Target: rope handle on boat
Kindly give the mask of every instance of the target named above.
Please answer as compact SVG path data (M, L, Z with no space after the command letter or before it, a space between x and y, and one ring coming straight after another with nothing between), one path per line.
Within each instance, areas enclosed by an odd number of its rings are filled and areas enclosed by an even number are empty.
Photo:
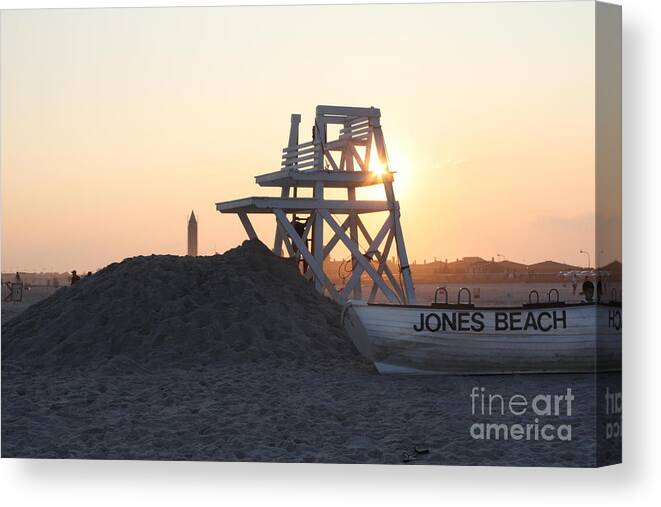
M435 290L434 297L434 303L437 304L438 302L438 296L439 292L443 292L445 295L445 304L449 304L448 303L449 296L446 287L439 287Z
M467 291L468 295L468 304L472 304L472 295L471 290L465 287L463 287L459 289L457 297L457 304L461 304L461 296L463 292L463 291Z
M539 303L539 294L537 290L531 290L529 293L529 304L533 304L532 299L533 293L536 297L535 305Z

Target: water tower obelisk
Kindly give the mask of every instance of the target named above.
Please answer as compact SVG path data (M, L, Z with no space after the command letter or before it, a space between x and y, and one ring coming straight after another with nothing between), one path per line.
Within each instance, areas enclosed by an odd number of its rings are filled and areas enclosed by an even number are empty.
M187 255L192 256L198 256L198 232L197 221L193 211L192 210L188 223L188 250Z

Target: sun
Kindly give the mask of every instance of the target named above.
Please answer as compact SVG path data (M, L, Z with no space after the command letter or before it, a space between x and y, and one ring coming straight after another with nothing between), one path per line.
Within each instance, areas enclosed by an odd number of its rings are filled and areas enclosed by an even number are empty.
M386 166L376 157L372 157L369 162L369 171L373 173L373 174L377 176L381 176L387 171Z
M414 180L412 177L412 161L409 155L410 151L404 146L397 143L390 144L388 147L388 154L383 156L387 157L383 161L378 153L375 143L373 142L370 156L367 168L370 173L376 182L381 182L386 175L391 176L399 199L405 199L411 196L410 192ZM383 198L383 188L379 185L372 185L361 189L362 198L378 200Z

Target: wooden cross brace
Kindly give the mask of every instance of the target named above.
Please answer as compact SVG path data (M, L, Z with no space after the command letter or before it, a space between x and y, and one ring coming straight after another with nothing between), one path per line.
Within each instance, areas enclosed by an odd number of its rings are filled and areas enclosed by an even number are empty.
M397 296L388 286L366 258L360 251L357 245L347 235L345 231L333 218L327 210L321 209L317 211L318 215L324 219L346 247L353 255L359 266L354 271L348 283L340 295L344 300L353 288L354 284L360 283L360 278L363 270L367 272L374 282L382 291L389 301L395 304L399 302ZM389 215L373 242L369 246L368 251L376 251L385 237L392 224L392 217Z
M280 209L274 209L274 212L280 224L298 249L310 268L314 273L317 279L335 300L342 304L346 301L337 291L332 283L324 273L323 268L309 251L306 244L288 220L284 212Z

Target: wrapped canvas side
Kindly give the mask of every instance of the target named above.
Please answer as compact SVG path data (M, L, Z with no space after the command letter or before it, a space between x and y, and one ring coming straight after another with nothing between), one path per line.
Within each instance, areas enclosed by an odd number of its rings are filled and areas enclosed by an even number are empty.
M606 274L601 304L607 308L607 320L599 323L597 330L597 372L603 359L604 344L608 335L622 333L622 202L621 197L622 123L621 107L622 85L622 26L621 7L616 5L596 3L595 78L595 163L596 167L595 236L595 266ZM622 426L621 365L620 371L597 374L595 387L596 405L597 466L619 463L621 458Z

